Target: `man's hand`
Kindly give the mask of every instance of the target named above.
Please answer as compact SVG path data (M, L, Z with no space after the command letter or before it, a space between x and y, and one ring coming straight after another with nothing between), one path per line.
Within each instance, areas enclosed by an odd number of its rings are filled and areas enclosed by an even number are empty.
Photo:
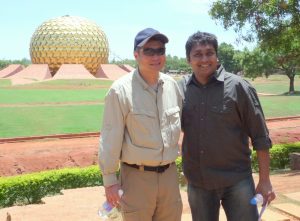
M256 150L257 154L259 166L259 180L258 184L256 188L256 193L260 193L262 194L264 198L264 202L263 204L264 206L267 202L268 204L276 198L275 192L273 190L270 179L269 172L270 159L269 150Z
M264 199L264 201L263 205L267 204L266 203L270 204L276 197L276 195L274 191L273 190L270 180L265 180L267 181L259 181L258 186L257 184L256 191L257 193L261 193Z
M118 184L116 184L111 186L105 187L105 192L107 201L112 205L116 207L117 206L118 206L120 201L120 197L118 193L119 189L120 191L120 185Z

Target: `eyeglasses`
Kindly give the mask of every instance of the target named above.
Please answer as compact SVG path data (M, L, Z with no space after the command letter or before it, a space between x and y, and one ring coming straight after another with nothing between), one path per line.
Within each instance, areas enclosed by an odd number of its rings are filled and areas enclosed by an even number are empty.
M167 49L163 48L155 48L157 49L153 48L142 48L143 54L146 56L151 56L158 55L160 56L165 54L165 50Z

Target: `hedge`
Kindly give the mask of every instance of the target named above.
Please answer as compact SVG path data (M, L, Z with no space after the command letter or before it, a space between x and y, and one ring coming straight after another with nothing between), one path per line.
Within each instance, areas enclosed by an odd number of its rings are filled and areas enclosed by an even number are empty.
M42 202L42 198L49 195L59 194L64 189L70 189L84 187L104 185L101 172L96 165L85 168L68 168L37 173L28 174L9 177L0 177L0 208L18 205L37 203ZM286 169L289 165L289 154L293 152L300 152L300 141L299 143L279 145L275 145L270 151L271 160L270 165L270 170L281 169ZM254 171L257 171L258 167L257 158L254 150L252 153L252 166ZM182 161L180 156L176 161L177 168L180 173L182 172Z
M290 161L289 154L295 152L300 152L300 142L296 142L298 143L286 144L278 144L273 146L270 150L270 170L272 170L285 169L290 167ZM252 167L253 171L258 171L258 163L257 158L256 151L252 151Z
M97 166L92 166L85 168L67 168L58 170L46 171L42 172L9 177L0 177L0 208L7 207L15 205L24 204L40 203L42 198L48 195L52 195L60 193L61 190L65 189L69 189L83 187L96 186L103 185L102 176Z

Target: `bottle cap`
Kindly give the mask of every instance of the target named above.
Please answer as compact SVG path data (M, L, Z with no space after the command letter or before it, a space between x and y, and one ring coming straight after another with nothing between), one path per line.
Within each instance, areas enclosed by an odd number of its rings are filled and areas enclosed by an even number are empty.
M260 204L258 203L263 203L263 196L261 194L257 194L250 200L250 204L255 205Z
M110 203L106 202L103 204L103 206L104 210L109 211L111 211L113 207L112 207Z
M122 196L124 193L125 192L121 189L119 189L118 192L119 197L123 197Z
M256 198L253 198L250 200L250 204L253 205L257 205L257 201Z

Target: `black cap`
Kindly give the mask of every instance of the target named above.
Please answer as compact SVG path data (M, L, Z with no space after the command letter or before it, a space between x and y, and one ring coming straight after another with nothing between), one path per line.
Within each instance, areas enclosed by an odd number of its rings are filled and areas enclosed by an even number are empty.
M160 41L165 44L168 43L169 40L168 39L165 35L154 29L150 28L146 28L138 33L135 38L134 43L134 51L138 48L136 47L141 47L145 45L148 41L150 39L155 37L155 39Z

